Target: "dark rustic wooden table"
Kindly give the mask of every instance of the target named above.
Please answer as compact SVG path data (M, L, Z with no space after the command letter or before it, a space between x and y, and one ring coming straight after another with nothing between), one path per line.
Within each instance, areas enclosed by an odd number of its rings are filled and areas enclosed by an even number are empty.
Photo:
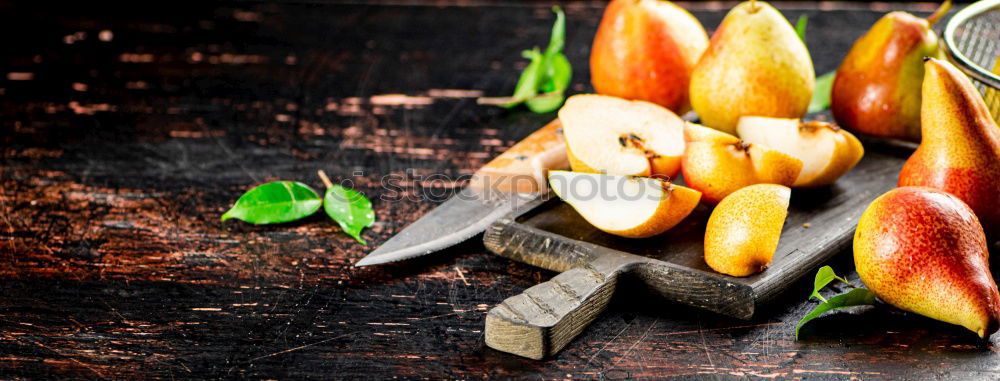
M374 247L435 206L428 196L451 192L456 183L426 176L468 174L553 116L476 105L476 96L508 96L523 65L519 50L546 44L551 23L550 3L461 3L455 6L432 3L373 5L316 3L219 5L135 4L110 8L0 2L0 73L0 153L0 378L483 378L647 378L671 376L734 378L884 379L895 378L1000 379L1000 335L985 343L962 329L884 307L826 317L805 328L803 341L794 341L794 323L815 304L804 302L811 285L803 281L752 321L740 321L668 303L626 287L607 312L554 359L534 362L484 347L483 324L487 308L554 274L488 254L478 240L415 261L360 269L351 266L368 251L321 216L281 226L253 226L238 222L219 223L219 216L245 189L268 180L295 179L320 187L316 169L351 183L374 200L378 222L364 235ZM835 69L852 42L889 8L927 12L935 5L813 3L778 5L790 19L809 13L808 43L819 73ZM573 92L590 92L587 57L603 3L565 4L568 17L567 55L574 65ZM729 3L686 4L710 31L718 25ZM383 199L382 177L399 176L408 198ZM832 263L839 272L852 271L851 254L845 251Z

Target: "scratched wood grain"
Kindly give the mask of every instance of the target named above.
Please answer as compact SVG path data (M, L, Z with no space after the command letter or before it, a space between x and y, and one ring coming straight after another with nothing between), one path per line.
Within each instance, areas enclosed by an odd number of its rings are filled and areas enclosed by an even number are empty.
M523 64L518 51L547 43L550 16L547 3L473 2L451 6L428 2L388 5L296 3L227 6L163 3L116 6L31 4L2 1L0 5L0 132L0 379L107 378L596 378L616 379L714 375L722 378L899 379L903 378L984 379L1000 377L998 338L982 343L963 330L884 307L820 319L805 330L806 341L793 341L793 325L809 308L806 283L748 323L662 301L623 283L607 312L551 361L533 361L493 351L483 345L483 321L489 307L555 274L490 255L474 240L436 255L400 264L361 269L350 266L367 252L321 216L294 224L263 227L218 222L219 215L248 187L272 179L295 179L320 187L314 171L321 169L373 197L378 223L364 235L375 246L433 207L456 186L454 182L426 175L466 175L552 117L475 105L475 97L508 95ZM834 69L852 42L888 8L927 12L933 5L882 4L807 3L782 6L789 18L810 14L808 41L819 73ZM573 92L590 91L586 56L603 6L598 3L566 4L569 21L567 55L574 64ZM687 4L710 30L719 25L726 4ZM832 262L839 272L852 271L849 252ZM393 188L383 188L381 178L394 175Z

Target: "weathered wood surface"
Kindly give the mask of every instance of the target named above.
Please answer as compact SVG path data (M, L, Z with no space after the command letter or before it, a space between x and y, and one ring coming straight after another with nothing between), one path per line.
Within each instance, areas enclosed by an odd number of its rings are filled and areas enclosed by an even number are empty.
M810 307L805 283L749 323L668 303L623 283L607 311L554 359L536 362L491 350L483 344L483 324L488 308L555 274L488 254L476 240L439 254L405 263L359 269L350 266L368 252L321 217L287 225L258 227L218 221L219 215L248 187L270 179L295 179L319 186L314 170L321 169L373 197L379 222L364 236L376 246L440 201L397 196L447 194L455 184L447 181L416 181L416 176L468 174L553 117L475 105L476 95L508 95L523 64L518 51L547 42L550 23L548 4L467 4L459 6L294 4L226 6L145 2L111 8L2 2L0 24L4 42L0 102L0 378L339 378L402 377L637 378L715 375L725 378L770 376L818 379L997 378L1000 371L999 337L983 344L963 330L886 308L820 319L806 329L808 340L793 341L793 325ZM811 14L808 40L819 73L834 69L852 42L888 8L926 11L933 6L841 4L778 4L790 18ZM568 56L574 64L574 92L588 91L587 54L603 5L583 3L568 6ZM719 3L689 5L710 30L725 14ZM380 189L382 175L404 176L401 193ZM844 253L832 264L840 271L851 271L850 254Z

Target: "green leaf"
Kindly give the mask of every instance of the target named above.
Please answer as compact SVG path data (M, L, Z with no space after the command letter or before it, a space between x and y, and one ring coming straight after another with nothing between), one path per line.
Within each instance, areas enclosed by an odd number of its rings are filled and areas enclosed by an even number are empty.
M850 307L865 305L875 305L875 295L869 290L862 288L855 288L846 293L831 297L829 300L818 305L813 310L800 320L796 327L796 340L798 340L800 328L806 323L818 317L827 311L839 310Z
M334 184L326 189L323 206L328 216L338 223L342 230L362 244L367 245L366 241L360 237L361 231L374 223L375 217L370 200L361 193L355 190Z
M837 277L833 270L830 266L822 266L818 271L815 278L814 283L814 289L809 298L815 298L821 300L825 302L827 300L819 294L819 291L827 285Z
M825 110L830 107L831 92L833 83L835 79L836 71L832 71L816 78L815 85L815 90L809 105L808 112L810 113L819 112Z
M546 55L550 55L561 52L564 46L565 34L565 14L559 6L554 6L552 10L556 15L556 20L553 25L550 36L550 42L546 50Z
M798 19L795 28L796 33L802 42L805 43L806 41L805 35L808 18L808 15L801 15Z
M544 58L538 48L533 48L535 49L523 51L522 56L531 60L528 66L522 72L520 76L510 103L500 106L506 108L510 108L514 107L537 94L539 78L543 75L541 68Z
M563 93L570 83L572 72L572 68L567 58L561 53L557 53L546 66L546 73L547 81L542 89L543 93L526 100L526 104L531 111L538 113L545 113L553 111L559 108L562 104L565 98Z
M550 92L552 93L541 94L530 99L525 102L528 108L535 113L545 113L554 111L561 106L565 98L564 94L561 92Z
M561 52L565 44L565 13L557 6L552 8L556 15L556 20L553 25L550 37L550 42L543 54L538 48L522 52L523 56L531 60L529 64L521 73L511 101L501 107L510 108L525 102L529 109L537 113L545 113L553 111L560 107L565 99L564 94L571 81L572 73L572 67L565 55Z
M543 63L541 67L542 73L538 90L542 94L526 102L529 109L537 113L546 113L558 109L564 101L564 92L571 82L572 72L571 64L562 52L564 46L565 30L565 15L560 7L554 5L553 10L556 14L556 20L552 29L549 45L544 54Z
M321 207L322 201L317 193L307 185L298 182L286 181L278 181L264 184L256 187L243 194L232 207L221 217L222 221L234 218L255 224L271 224L288 222L300 219L313 214Z
M571 80L572 74L572 67L565 55L557 52L553 55L546 57L542 67L545 82L541 86L539 90L543 93L558 92L563 92L568 86Z

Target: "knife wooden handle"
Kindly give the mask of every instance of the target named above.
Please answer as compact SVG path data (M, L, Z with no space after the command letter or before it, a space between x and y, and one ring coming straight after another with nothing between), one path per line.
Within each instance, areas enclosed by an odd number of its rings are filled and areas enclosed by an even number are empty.
M478 170L473 176L469 186L478 187L507 192L517 192L521 193L540 192L547 189L546 182L547 170L568 168L569 164L566 153L565 143L562 135L561 126L558 120L554 120L522 140Z
M569 270L554 277L550 280L527 289L522 294L511 297L489 311L485 326L485 340L487 345L498 350L534 359L540 359L558 352L574 338L606 309L614 292L619 275L628 268L627 264L613 258L595 260L587 265Z

